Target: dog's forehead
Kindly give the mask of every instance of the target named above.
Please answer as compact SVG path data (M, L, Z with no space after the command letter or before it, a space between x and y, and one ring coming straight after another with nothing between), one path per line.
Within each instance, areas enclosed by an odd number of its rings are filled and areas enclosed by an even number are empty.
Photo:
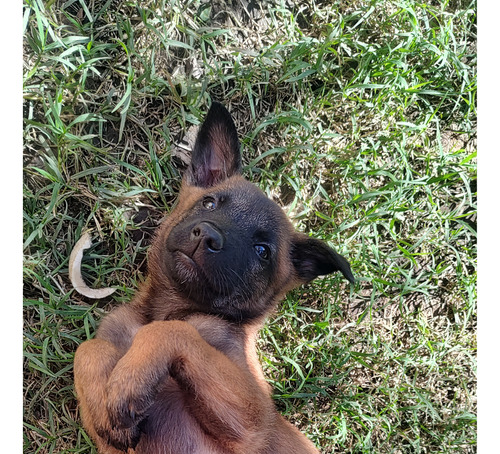
M282 209L277 203L272 200L260 189L254 184L242 179L227 186L221 185L217 192L222 195L230 201L233 209L238 209L244 212L253 212L254 214L260 214L264 217L273 217L281 220L285 220L286 216Z

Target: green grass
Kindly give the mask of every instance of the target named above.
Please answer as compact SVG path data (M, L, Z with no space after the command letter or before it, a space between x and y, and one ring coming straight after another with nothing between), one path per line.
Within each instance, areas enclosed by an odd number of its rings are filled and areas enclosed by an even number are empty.
M145 274L145 256L150 234L173 205L184 166L178 143L204 116L211 99L222 100L232 113L242 139L245 174L282 205L298 228L327 240L349 259L358 281L352 289L338 276L326 277L291 293L262 331L259 346L266 375L273 385L277 407L313 439L323 453L471 453L476 451L476 9L475 1L350 1L260 2L262 10L235 0L233 9L221 10L223 2L179 1L170 2L102 0L96 2L24 0L24 453L95 452L80 423L72 384L72 360L78 344L92 336L102 316L113 307L130 299ZM117 286L120 290L104 301L92 302L72 291L68 276L69 253L83 230L92 229L94 245L85 255L83 274L91 286Z

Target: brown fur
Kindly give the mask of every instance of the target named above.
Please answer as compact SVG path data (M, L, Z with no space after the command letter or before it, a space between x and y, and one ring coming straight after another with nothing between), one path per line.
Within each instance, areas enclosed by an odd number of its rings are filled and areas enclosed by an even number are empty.
M295 231L282 212L271 207L264 214L279 226L273 249L273 270L271 280L260 274L250 280L256 297L248 302L252 312L238 320L214 304L210 309L202 299L192 297L173 277L167 265L166 243L174 228L184 222L207 194L237 194L238 206L232 211L239 213L250 212L253 220L267 205L256 188L238 174L240 164L227 156L232 153L228 145L234 137L227 138L228 120L220 126L217 117L208 137L214 145L215 155L204 156L205 161L201 170L196 168L185 176L178 203L166 222L159 229L149 253L149 272L147 280L130 303L117 308L104 318L95 338L84 342L76 352L74 369L76 389L84 425L102 453L173 453L177 454L244 453L318 453L312 443L277 412L270 396L271 390L264 378L255 349L255 338L265 318L288 290L310 279L309 274L319 274L310 263L302 263L302 255L312 240ZM254 203L262 203L264 208L252 212ZM292 245L301 251L294 255ZM197 170L202 176L193 176ZM242 305L241 314L247 313Z

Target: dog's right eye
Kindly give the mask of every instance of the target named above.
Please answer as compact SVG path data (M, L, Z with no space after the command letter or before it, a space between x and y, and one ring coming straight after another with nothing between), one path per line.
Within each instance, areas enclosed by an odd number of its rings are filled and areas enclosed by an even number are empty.
M209 210L213 210L216 208L216 204L215 199L214 199L211 197L206 197L202 202L205 209Z
M270 257L270 251L269 247L265 245L257 244L258 245L254 245L254 249L257 254L260 258L264 260L268 260Z

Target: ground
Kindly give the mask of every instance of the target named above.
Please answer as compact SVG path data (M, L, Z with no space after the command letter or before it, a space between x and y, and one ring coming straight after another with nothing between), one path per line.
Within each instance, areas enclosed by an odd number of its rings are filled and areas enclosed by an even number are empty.
M96 452L80 422L73 388L72 363L76 346L93 335L102 316L118 304L129 301L147 271L146 251L152 233L173 206L195 129L204 116L212 99L223 102L232 114L242 140L244 173L282 206L299 230L327 241L349 260L358 282L352 287L339 276L328 276L290 293L260 333L259 352L279 410L311 438L323 453L467 453L476 451L476 9L475 1L264 1L144 1L137 4L120 0L62 1L24 0L24 453ZM85 254L83 272L90 287L118 287L113 296L101 301L91 301L73 291L68 276L69 253L83 231L91 229L94 246Z

